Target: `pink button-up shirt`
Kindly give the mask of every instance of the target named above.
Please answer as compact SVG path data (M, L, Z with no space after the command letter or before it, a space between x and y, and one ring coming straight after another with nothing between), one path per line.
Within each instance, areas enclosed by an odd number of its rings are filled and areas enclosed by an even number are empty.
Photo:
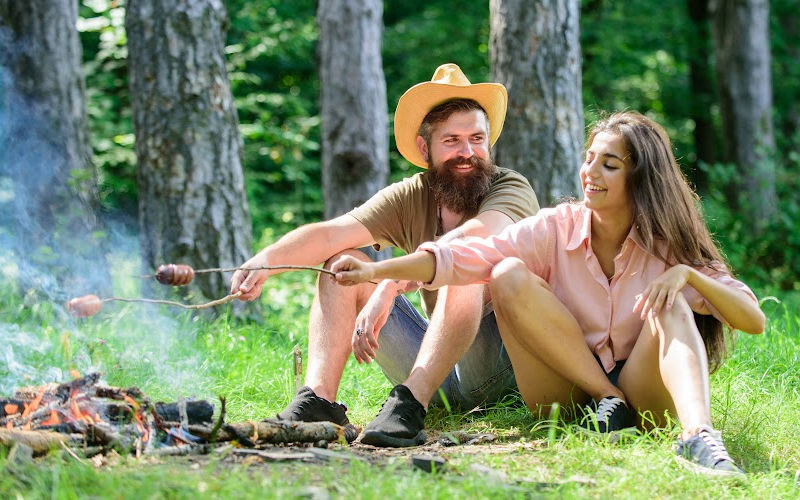
M435 279L426 287L435 288L449 284L460 285L477 282L487 283L492 267L507 257L516 257L522 260L532 272L544 279L558 298L574 316L582 329L587 345L598 356L607 372L613 369L617 361L627 359L644 325L639 314L632 312L637 296L656 278L671 267L645 249L637 232L632 229L614 260L615 270L610 282L605 275L591 247L591 211L581 204L566 203L553 208L543 209L535 216L530 217L508 227L498 235L485 239L471 237L446 243L425 243L418 248L433 253L436 258ZM681 291L693 310L701 314L712 314L725 324L725 318L693 288L688 285ZM757 303L756 297L746 285L732 277L728 272L702 267L699 271L727 285L744 291Z

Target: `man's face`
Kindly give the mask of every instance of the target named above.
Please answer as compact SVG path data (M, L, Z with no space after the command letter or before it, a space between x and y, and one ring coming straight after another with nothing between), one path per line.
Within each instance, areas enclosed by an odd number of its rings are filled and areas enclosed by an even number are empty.
M431 173L431 180L435 195L441 204L458 213L469 214L477 212L478 205L489 189L493 168L491 160L488 125L485 114L479 110L453 113L448 119L434 126L429 145L418 137L418 144L428 162Z

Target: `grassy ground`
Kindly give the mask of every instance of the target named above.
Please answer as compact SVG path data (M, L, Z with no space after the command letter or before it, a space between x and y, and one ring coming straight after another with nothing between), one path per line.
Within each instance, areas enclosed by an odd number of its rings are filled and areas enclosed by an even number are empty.
M416 471L408 465L409 452L372 453L356 446L334 451L371 457L369 461L337 461L318 464L240 462L224 456L138 460L122 456L97 468L57 454L30 464L10 463L0 449L0 498L69 498L102 497L122 498L269 497L415 497L436 498L556 496L577 497L800 497L800 455L795 440L800 424L800 320L793 303L768 301L763 306L770 320L765 336L740 336L734 356L712 377L712 412L715 426L722 431L731 454L749 473L745 480L716 480L694 476L674 462L673 449L677 429L668 429L614 444L577 433L569 422L538 421L514 399L482 413L455 414L433 409L426 422L433 436L458 430L497 433L497 443L443 448L432 444L423 449L448 458L446 469L434 475ZM20 299L7 281L0 289L0 346L0 396L11 394L17 386L69 379L69 370L101 370L110 385L139 387L154 400L170 401L184 395L215 400L218 394L228 398L228 421L260 419L279 411L293 396L292 347L299 344L305 350L305 322L311 299L312 275L298 273L274 278L264 295L264 323L238 325L224 317L210 323L175 310L132 304L107 304L98 316L78 322L66 316L59 307L35 297ZM364 425L374 416L391 388L375 365L361 366L350 360L338 398L349 405L351 421Z

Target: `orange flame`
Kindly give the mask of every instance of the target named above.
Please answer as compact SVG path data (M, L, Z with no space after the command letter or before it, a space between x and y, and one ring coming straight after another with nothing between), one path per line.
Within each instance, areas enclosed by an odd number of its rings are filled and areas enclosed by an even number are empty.
M56 425L61 423L61 420L57 411L55 410L51 410L49 418L42 422L41 423L40 425Z
M42 389L35 398L29 405L25 404L25 408L22 415L23 418L26 417L35 411L39 406L44 395L46 390Z

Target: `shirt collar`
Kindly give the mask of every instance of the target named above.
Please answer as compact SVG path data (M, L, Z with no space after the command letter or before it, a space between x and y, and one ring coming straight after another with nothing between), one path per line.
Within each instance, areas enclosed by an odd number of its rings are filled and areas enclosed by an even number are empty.
M566 247L566 251L573 251L577 249L586 242L590 242L591 236L591 211L581 204L579 211L579 217L576 224L577 228L571 235ZM632 226L625 240L631 240L644 251L648 252L635 225Z
M579 208L579 217L576 226L576 230L573 231L566 246L566 251L573 251L580 247L585 242L590 241L591 231L591 211L582 205Z

